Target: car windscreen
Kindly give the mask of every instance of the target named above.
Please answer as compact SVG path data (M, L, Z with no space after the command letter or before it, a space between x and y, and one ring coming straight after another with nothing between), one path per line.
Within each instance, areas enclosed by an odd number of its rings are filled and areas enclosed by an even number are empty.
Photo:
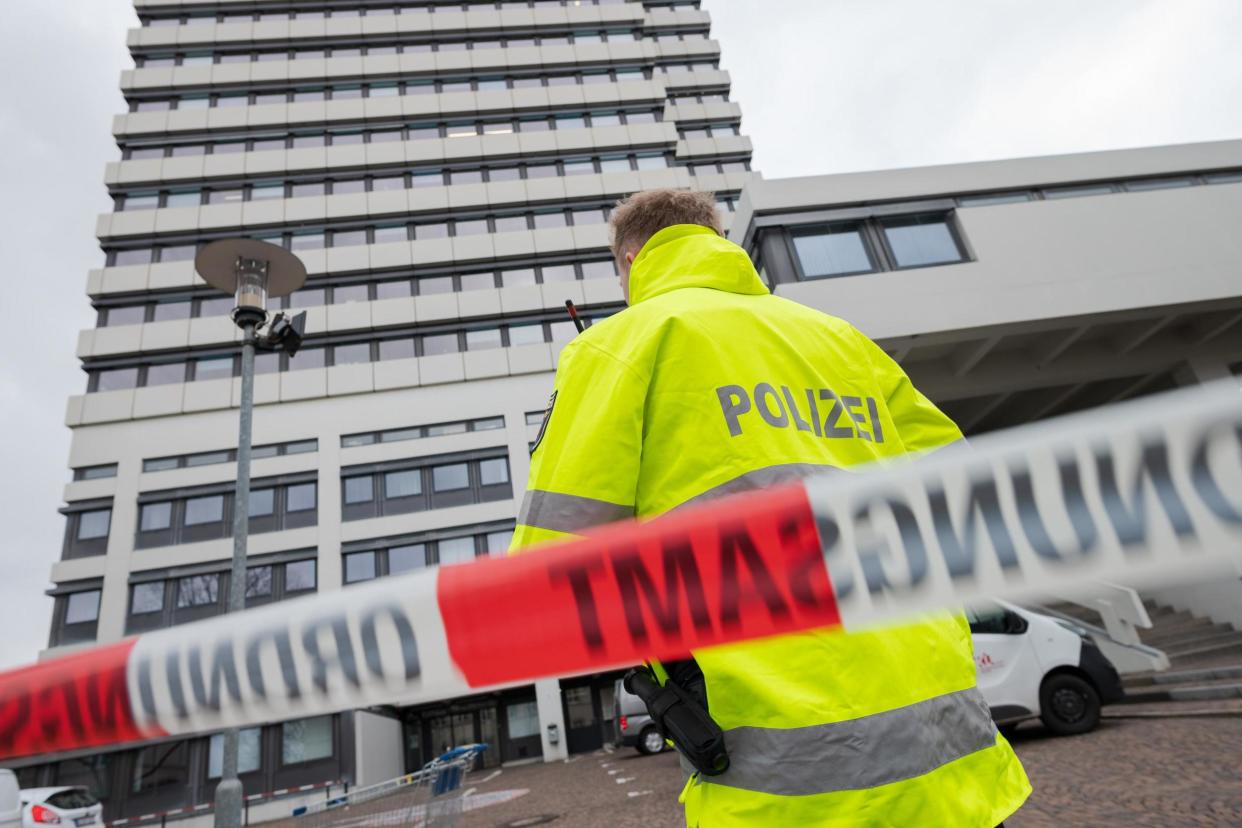
M46 800L47 804L62 809L76 809L89 807L98 803L98 799L85 788L73 788L52 794Z

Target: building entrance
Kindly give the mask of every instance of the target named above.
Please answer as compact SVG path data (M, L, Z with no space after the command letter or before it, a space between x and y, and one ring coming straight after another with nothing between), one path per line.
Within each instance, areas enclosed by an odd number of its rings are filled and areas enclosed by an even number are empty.
M624 674L620 671L561 681L563 712L566 730L567 750L571 754L596 750L613 740L614 702L614 683Z
M526 721L525 711L527 706L533 710L535 704L533 688L527 687L497 693L458 698L424 706L407 708L401 711L405 738L405 763L407 772L414 771L452 747L474 743L486 743L490 748L480 756L480 767L494 767L505 761L539 755L539 737L537 713L532 724Z

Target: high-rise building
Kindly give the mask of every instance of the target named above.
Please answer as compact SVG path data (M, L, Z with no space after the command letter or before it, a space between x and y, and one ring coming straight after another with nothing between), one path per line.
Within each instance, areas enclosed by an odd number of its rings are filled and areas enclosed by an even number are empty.
M282 307L309 311L308 338L294 359L268 352L258 356L248 604L261 604L506 549L559 350L576 333L563 304L572 298L588 324L623 307L607 245L606 216L618 197L653 186L694 187L716 191L727 216L749 174L750 145L698 0L456 0L135 0L141 24L127 39L136 66L120 79L129 110L112 122L120 156L104 173L115 211L99 217L97 233L105 259L86 281L98 324L79 337L86 392L70 398L67 421L73 431L63 553L51 572L55 607L48 654L219 614L226 604L239 390L237 331L228 316L233 300L206 287L193 271L194 252L212 239L245 235L279 244L301 256L311 277ZM242 777L248 795L328 782L367 784L418 766L445 745L486 740L488 763L555 757L598 747L611 728L613 675L547 681L435 704L272 724L242 732ZM104 797L110 819L210 804L221 762L218 735L80 756L41 757L22 770L25 784L88 784Z

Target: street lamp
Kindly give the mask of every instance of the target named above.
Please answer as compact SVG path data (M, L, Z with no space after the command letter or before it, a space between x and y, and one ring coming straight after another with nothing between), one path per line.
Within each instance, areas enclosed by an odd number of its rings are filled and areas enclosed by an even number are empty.
M271 350L280 349L293 356L300 345L305 324L305 311L290 319L283 313L277 314L265 333L259 332L267 321L266 301L290 294L305 283L306 269L295 255L273 244L250 239L225 239L208 244L195 257L195 269L208 284L237 297L232 319L243 332L242 351L240 417L234 509L232 566L228 587L228 612L244 610L249 507L255 347ZM240 828L244 793L238 775L239 729L231 728L224 732L221 779L215 791L215 825L219 828Z

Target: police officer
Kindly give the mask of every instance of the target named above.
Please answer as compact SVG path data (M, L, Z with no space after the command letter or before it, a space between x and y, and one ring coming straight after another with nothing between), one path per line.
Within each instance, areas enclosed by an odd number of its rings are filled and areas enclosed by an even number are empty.
M686 504L766 486L815 473L838 473L853 466L936 449L962 438L957 426L916 390L896 362L848 323L771 294L742 249L725 239L711 194L656 189L636 194L617 205L611 220L612 244L629 308L587 329L564 349L532 464L512 548L568 538L596 525L628 517L651 517ZM688 826L942 826L992 828L1017 809L1030 793L1029 781L1009 745L997 731L977 687L969 627L961 613L945 613L866 632L813 631L695 651L711 716L724 731L732 765L719 776L692 775L681 797Z

